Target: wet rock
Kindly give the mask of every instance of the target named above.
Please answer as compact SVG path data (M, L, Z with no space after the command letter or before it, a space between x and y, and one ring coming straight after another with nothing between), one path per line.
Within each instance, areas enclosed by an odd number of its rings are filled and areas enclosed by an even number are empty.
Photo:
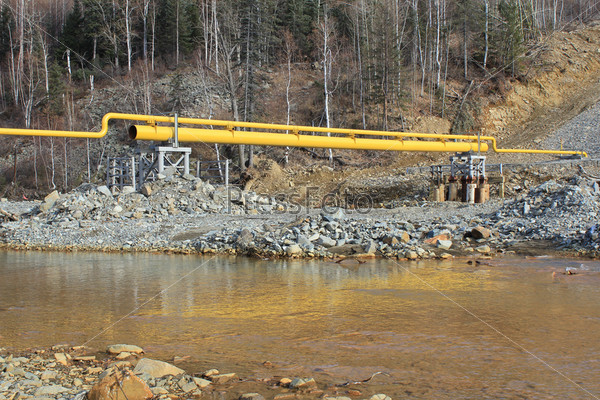
M118 360L123 360L128 358L132 356L132 354L131 352L123 351L124 352L120 352L115 358Z
M213 384L222 384L227 383L237 378L237 375L234 373L229 373L227 374L221 374L209 376Z
M154 395L146 383L139 378L128 371L114 371L104 377L94 385L88 394L88 400L143 400L152 398Z
M136 354L140 354L143 353L143 349L141 347L133 345L123 344L116 344L112 345L108 345L106 352L110 354L117 354L117 355L123 352L127 352Z
M417 252L413 250L410 250L405 253L405 257L410 260L415 260L418 258L418 254Z
M295 378L289 383L289 387L293 389L297 389L301 390L312 389L317 387L316 382L313 378Z
M197 387L201 388L202 389L208 387L211 383L211 381L202 378L194 377L192 378Z
M209 378L214 375L218 375L220 372L216 369L210 369L204 372L203 372L202 376Z
M390 397L384 394L375 394L368 399L371 400L392 400Z
M484 254L487 254L491 252L491 250L490 246L486 245L481 245L483 246L479 246L474 249L476 252Z
M146 373L150 375L155 378L159 378L167 375L171 375L176 376L185 373L185 371L175 366L165 362L157 360L146 358L142 358L137 364L134 370L134 374L142 373Z
M301 247L299 245L295 244L291 244L285 248L286 254L292 256L301 254L303 251Z

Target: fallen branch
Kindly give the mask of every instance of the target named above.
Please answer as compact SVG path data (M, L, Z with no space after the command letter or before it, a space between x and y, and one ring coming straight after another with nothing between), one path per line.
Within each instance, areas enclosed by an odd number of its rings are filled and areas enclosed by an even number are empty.
M336 385L337 386L341 386L356 385L366 383L373 379L376 376L380 374L383 375L390 377L390 375L389 374L385 372L380 371L375 373L368 378L364 380L358 381L349 381L342 384Z
M4 210L0 209L0 214L7 218L8 219L12 221L18 221L19 219L18 215L12 214Z

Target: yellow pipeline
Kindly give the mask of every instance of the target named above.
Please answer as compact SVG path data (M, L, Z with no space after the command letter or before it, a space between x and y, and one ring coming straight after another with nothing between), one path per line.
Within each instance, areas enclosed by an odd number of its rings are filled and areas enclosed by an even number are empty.
M508 149L498 149L495 138L488 136L477 137L472 135L460 135L394 132L299 126L186 118L178 118L179 124L189 125L220 126L225 130L178 128L180 141L238 144L338 148L409 151L461 152L468 151L487 151L489 146L486 142L491 142L493 150L498 153L520 153L588 156L585 152L548 150ZM174 117L132 114L108 113L103 118L100 132L94 132L24 129L0 128L0 135L16 135L83 138L100 138L107 135L109 120L144 121L148 126L134 126L130 131L139 140L167 140L174 137L174 127L157 127L157 123L174 124ZM307 135L301 135L300 132L343 134L347 137L331 137ZM250 132L237 130L236 128L247 128L278 132ZM394 139L377 139L357 138L356 136L383 136ZM435 141L408 141L404 138L435 139ZM464 142L455 142L460 139Z
M477 151L477 142L427 141L388 139L358 138L349 136L343 137L334 137L251 131L198 129L186 128L178 128L178 140L182 142L200 142L230 144L263 145L274 146L320 148L354 149L369 150L425 152L460 152ZM166 141L174 136L174 127L140 126L131 126L129 133L131 139ZM481 143L481 151L488 151L487 143Z

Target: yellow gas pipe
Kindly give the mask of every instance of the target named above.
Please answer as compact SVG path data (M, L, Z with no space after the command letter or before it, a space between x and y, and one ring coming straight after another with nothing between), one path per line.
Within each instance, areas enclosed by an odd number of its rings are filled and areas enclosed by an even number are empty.
M334 148L349 149L432 152L449 152L488 151L489 147L486 142L491 142L493 150L498 153L517 153L571 155L580 155L587 157L586 152L545 150L509 149L497 149L496 138L485 136L436 134L379 131L285 125L186 118L178 118L178 124L189 125L218 126L226 129L213 129L178 127L178 139L182 142L197 142L277 146ZM131 114L109 113L103 117L101 131L94 132L0 128L0 135L16 135L85 138L102 138L108 131L108 124L110 120L144 121L148 125L133 125L129 131L130 138L140 140L166 141L174 137L174 126L157 126L156 123L165 123L174 124L174 117ZM310 134L300 134L300 132L342 134L346 136L317 136ZM243 131L235 128L261 129L265 131ZM363 136L383 136L391 139L367 138ZM422 139L435 139L434 141L412 140L405 140L405 138Z

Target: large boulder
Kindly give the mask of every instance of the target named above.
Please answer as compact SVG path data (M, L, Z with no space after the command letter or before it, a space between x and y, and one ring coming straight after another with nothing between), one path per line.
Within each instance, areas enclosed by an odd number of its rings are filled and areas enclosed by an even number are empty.
M87 396L88 400L145 400L153 397L153 393L145 382L133 374L129 371L120 371L116 370L105 376L93 386Z

